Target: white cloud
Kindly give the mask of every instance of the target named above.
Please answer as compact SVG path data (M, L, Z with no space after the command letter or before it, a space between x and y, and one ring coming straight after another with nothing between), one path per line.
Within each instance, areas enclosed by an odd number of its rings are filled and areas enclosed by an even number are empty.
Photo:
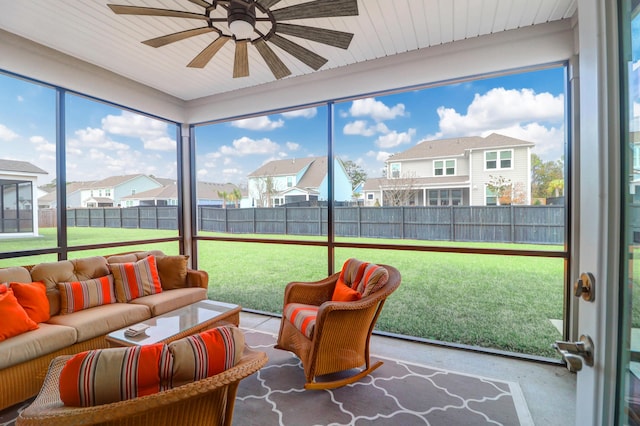
M54 143L49 143L44 137L40 136L33 136L29 138L30 142L35 145L35 149L40 152L51 152L55 153L56 147Z
M285 124L283 120L272 121L269 117L265 116L243 119L234 121L230 124L234 127L252 130L272 130L281 127Z
M317 108L313 107L315 108L310 108L298 110L282 113L281 115L286 118L307 118L307 119L315 117L317 114Z
M366 99L360 99L353 102L349 111L352 117L359 117L366 116L378 121L382 121L396 118L396 117L405 115L405 108L404 104L398 104L390 108L380 101L378 101L374 98L368 98Z
M20 95L19 94L16 98L18 102L22 102L24 101L24 97Z
M71 146L80 148L89 147L100 148L114 151L118 150L125 151L130 149L129 145L114 141L109 139L106 134L102 129L92 128L87 128L85 129L78 129L75 133L78 139L69 141Z
M287 148L291 151L297 151L300 147L301 146L297 143L291 142L286 142L286 144Z
M208 175L208 171L205 169L201 169L197 171L198 178L201 179Z
M405 144L409 144L417 131L411 127L407 132L401 132L399 133L394 130L386 134L379 137L375 142L376 145L381 148L393 148Z
M176 141L168 136L164 136L152 139L143 139L144 148L149 150L166 151L176 150Z
M477 135L487 130L510 127L516 124L523 123L539 122L562 123L564 119L564 98L562 94L555 96L549 93L536 94L532 89L510 90L502 88L495 88L482 95L476 94L464 115L451 108L439 107L437 111L440 119L439 124L440 131L433 136L437 138L443 138L472 135Z
M458 113L455 109L442 106L438 108L437 112L440 118L439 123L439 131L426 137L426 139L439 139L463 136L485 136L492 133L498 133L535 143L533 150L544 159L556 160L564 153L564 94L555 96L547 92L537 93L530 89L514 89L494 88L483 94L476 94L471 104L467 107L466 114Z
M5 141L10 141L16 139L19 135L4 125L0 123L0 140Z
M356 121L348 123L344 126L343 131L344 134L349 135L372 136L378 133L386 134L390 132L388 128L384 123L376 123L375 125L369 126L367 121L363 120L356 120Z
M143 139L156 138L166 136L168 126L166 122L154 119L141 115L132 113L124 110L120 116L108 115L102 119L102 129L107 132L112 134L130 137L135 137Z
M242 137L242 138L234 140L231 147L225 145L220 148L220 153L224 155L229 155L240 156L257 154L273 154L279 150L279 145L267 138L256 140L246 137Z

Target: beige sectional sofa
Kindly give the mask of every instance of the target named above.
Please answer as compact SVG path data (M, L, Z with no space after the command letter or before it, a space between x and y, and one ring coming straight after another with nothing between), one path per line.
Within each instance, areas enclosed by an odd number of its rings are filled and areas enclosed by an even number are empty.
M46 285L51 317L47 322L39 323L37 329L0 341L0 410L36 395L41 387L50 361L57 356L77 353L88 350L108 347L104 337L110 332L207 298L208 274L204 271L186 269L186 258L182 263L178 256L166 256L160 251L148 251L106 256L99 256L47 263L26 267L13 267L0 269L0 283L20 282L25 283L40 281ZM156 256L162 292L136 298L126 303L113 303L100 305L68 314L60 314L61 300L57 283L88 280L110 275L109 263L135 262L150 255ZM177 271L175 265L181 263L182 267Z

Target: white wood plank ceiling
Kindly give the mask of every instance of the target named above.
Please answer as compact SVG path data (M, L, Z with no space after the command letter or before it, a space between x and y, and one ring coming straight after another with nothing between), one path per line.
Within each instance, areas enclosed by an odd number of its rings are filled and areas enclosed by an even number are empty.
M107 3L168 9L203 13L203 8L187 0L32 0L26 1L0 0L0 28L144 84L184 100L188 100L263 84L274 80L273 75L254 46L249 46L249 77L232 78L234 43L227 43L203 69L185 67L195 56L218 36L214 31L157 48L150 47L140 42L156 37L202 26L202 21L170 17L117 15L107 7ZM289 78L415 50L518 28L571 18L576 11L576 0L358 0L359 16L307 19L288 22L354 33L351 45L345 50L292 36L288 38L329 60L319 71L315 71L286 52L268 43L291 71ZM272 10L308 2L312 0L282 0L273 6Z

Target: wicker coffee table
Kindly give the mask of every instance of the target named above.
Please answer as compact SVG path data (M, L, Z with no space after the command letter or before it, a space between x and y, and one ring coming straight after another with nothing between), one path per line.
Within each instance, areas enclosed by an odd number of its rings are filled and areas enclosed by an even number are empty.
M153 344L161 342L168 343L186 336L195 334L204 330L227 324L239 325L239 314L241 309L239 305L209 300L202 300L178 309L141 322L141 323L150 326L142 334L132 337L125 336L125 328L109 333L105 339L110 347L117 347Z

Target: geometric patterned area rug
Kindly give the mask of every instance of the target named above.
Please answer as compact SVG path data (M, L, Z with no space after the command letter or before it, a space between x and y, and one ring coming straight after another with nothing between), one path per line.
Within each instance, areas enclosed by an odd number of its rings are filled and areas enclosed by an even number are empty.
M319 425L407 425L521 425L525 426L534 425L520 387L517 383L466 374L372 355L371 362L384 361L382 366L360 381L341 388L329 390L305 390L303 368L298 358L289 352L273 348L277 336L243 328L249 346L267 353L270 360L264 368L240 382L234 413L233 426L268 425L296 426Z
M371 363L382 360L385 364L358 382L334 390L305 390L303 368L298 358L289 352L273 348L277 337L272 334L243 328L248 346L267 353L269 360L266 366L253 375L240 382L235 407L233 421L234 426L260 426L363 425L397 426L428 425L432 426L513 425L532 426L533 422L520 387L517 383L461 373L372 355ZM18 413L30 403L26 402L0 412L0 426L13 426Z

